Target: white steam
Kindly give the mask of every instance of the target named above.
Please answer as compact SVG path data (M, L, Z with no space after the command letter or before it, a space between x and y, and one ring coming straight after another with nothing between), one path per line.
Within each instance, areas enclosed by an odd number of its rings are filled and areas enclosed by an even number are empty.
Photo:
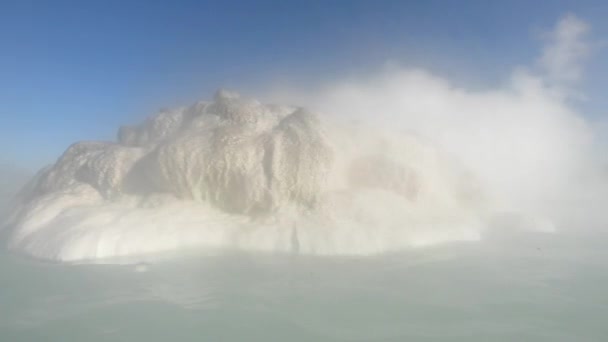
M577 191L582 191L583 181L597 171L596 158L591 154L594 134L591 126L575 108L579 93L575 86L582 79L585 61L593 47L588 38L589 26L577 17L568 15L548 34L538 64L532 67L517 66L504 83L492 89L472 90L456 87L449 81L426 70L394 66L387 67L378 73L343 81L332 81L316 86L313 91L304 89L271 91L272 96L294 103L305 103L321 112L339 115L347 119L360 121L390 131L411 132L430 142L468 168L480 181L498 210L523 212L550 217L562 208L557 204Z
M592 45L587 37L590 30L589 25L585 22L573 15L568 15L559 22L554 30L546 36L547 44L539 60L539 64L546 74L549 80L559 83L570 83L582 81L583 73L583 63L589 56L592 50Z

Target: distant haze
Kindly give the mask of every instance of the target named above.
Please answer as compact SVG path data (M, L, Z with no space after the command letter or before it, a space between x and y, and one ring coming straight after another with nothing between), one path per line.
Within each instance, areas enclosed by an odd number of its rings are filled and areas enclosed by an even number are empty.
M13 199L13 198L31 177L31 172L16 167L5 163L0 163L0 210L6 209L6 207Z

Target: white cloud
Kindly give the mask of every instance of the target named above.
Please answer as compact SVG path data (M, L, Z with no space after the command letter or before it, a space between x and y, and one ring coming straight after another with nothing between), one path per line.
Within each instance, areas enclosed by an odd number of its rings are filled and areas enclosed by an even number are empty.
M590 30L590 26L584 21L574 15L570 14L561 19L557 24L553 31L546 35L545 44L542 55L539 60L539 64L545 73L549 81L561 84L568 84L580 81L583 75L584 67L584 62L591 52L592 48L591 44L588 38Z

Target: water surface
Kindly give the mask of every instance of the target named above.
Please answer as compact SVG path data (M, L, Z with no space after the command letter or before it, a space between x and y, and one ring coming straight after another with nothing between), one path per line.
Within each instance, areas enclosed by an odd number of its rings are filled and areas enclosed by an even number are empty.
M355 258L336 258L223 252L176 256L146 265L69 265L40 262L5 253L0 254L0 273L3 279L0 294L0 341L7 341L289 341L605 341L608 337L608 296L605 291L608 280L608 238L603 234L525 234L494 238L478 243L460 243L375 257Z

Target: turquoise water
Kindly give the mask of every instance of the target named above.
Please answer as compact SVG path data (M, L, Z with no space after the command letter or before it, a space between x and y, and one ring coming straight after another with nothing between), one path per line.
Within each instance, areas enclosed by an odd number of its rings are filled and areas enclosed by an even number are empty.
M0 341L349 341L608 341L608 237L603 234L528 234L491 239L480 243L463 243L369 258L329 258L243 253L227 253L178 255L141 267L130 265L66 265L38 262L3 252L0 256Z

